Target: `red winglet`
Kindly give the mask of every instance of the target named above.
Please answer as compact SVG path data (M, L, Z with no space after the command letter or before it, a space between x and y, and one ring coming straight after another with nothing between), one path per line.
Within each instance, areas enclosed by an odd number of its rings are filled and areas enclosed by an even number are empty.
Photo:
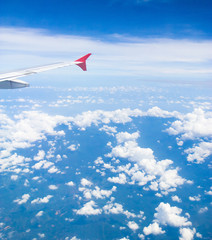
M87 58L92 54L90 53L76 60L75 62L80 62L75 64L77 65L84 71L88 70L87 69L86 66L86 62Z

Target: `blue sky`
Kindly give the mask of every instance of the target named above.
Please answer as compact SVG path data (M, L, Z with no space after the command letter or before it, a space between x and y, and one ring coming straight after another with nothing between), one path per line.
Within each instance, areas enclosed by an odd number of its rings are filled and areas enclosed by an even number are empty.
M212 234L210 221L212 201L211 173L212 137L212 97L211 93L212 61L212 38L211 1L201 0L130 0L66 0L8 1L0 0L0 72L3 72L57 62L74 60L87 53L93 53L87 62L88 71L84 72L76 66L68 67L28 76L20 79L30 83L30 88L11 90L0 90L0 192L1 198L0 239L51 239L56 238L68 240L106 239L123 240L171 239L176 240L211 239Z
M101 37L105 35L117 33L122 34L132 35L140 37L156 37L189 38L200 39L205 38L210 39L212 35L212 18L211 14L212 4L210 0L148 0L144 1L140 0L104 0L100 1L96 0L79 1L73 0L51 0L41 1L43 0L34 1L20 0L22 1L10 0L7 1L1 0L0 5L1 12L0 21L1 26L40 28L48 29L55 33L63 33Z

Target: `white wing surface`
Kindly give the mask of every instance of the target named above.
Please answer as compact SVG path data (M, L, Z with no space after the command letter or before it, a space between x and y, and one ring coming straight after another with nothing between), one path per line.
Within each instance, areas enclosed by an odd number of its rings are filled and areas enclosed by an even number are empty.
M52 64L47 65L33 68L26 69L24 70L16 71L8 73L0 74L0 89L10 89L27 87L30 85L28 83L21 80L19 80L19 78L33 74L50 70L63 67L74 65L78 65L83 71L86 71L87 70L86 66L86 62L87 58L92 54L90 53L80 58L73 62L63 62Z

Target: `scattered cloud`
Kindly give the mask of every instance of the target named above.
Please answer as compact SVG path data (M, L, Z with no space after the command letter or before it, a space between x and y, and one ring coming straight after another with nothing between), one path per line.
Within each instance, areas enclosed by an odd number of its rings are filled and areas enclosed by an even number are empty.
M193 239L196 232L196 230L194 227L193 230L188 228L180 228L180 232L181 236L180 236L179 240L191 240Z
M44 211L39 211L36 215L36 217L41 217L43 215Z
M97 206L95 202L94 201L90 201L86 203L85 203L83 207L82 208L78 210L73 210L75 211L77 215L83 215L87 216L92 215L98 215L102 213L102 210L98 208L96 208Z
M29 200L30 196L29 194L25 194L21 196L23 197L21 199L17 199L13 201L17 203L20 205L27 202Z
M157 222L163 225L167 225L177 227L190 226L191 224L186 217L180 216L181 212L182 214L182 209L181 209L177 207L171 207L169 203L164 203L162 201L156 209L157 212L154 215L155 218Z
M134 231L138 230L139 228L138 224L133 221L129 221L128 224L127 224L130 229Z
M53 196L51 195L47 195L46 197L42 198L37 198L31 201L31 204L37 204L48 203L49 201Z
M181 202L183 201L176 195L175 195L173 196L172 197L172 201L175 201L180 203Z
M82 178L81 181L81 185L86 186L91 186L93 183L90 181L84 178Z
M199 211L197 211L201 214L204 213L208 211L208 207L203 207L202 209L201 207Z
M59 188L55 185L49 185L49 189L52 190L57 190Z
M188 162L191 162L199 164L204 162L206 158L212 154L212 142L201 142L197 145L195 145L191 148L186 149L184 152L189 155L187 157Z
M149 227L144 227L143 231L145 235L149 235L151 234L155 235L164 234L165 232L165 230L164 232L160 226L159 228L159 224L156 222L153 223L148 226Z
M199 196L192 196L194 197L190 196L189 195L189 200L192 201L200 201L201 199L201 195L197 195Z

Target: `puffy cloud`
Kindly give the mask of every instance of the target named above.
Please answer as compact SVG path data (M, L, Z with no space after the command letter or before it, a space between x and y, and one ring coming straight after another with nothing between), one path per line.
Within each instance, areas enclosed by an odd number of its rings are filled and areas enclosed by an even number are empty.
M117 176L119 177L110 177L109 176L108 181L115 183L121 184L125 184L127 182L126 175L123 173L121 173Z
M75 151L79 148L80 144L75 145L77 144L73 144L69 146L68 149L72 150L70 151Z
M81 185L86 186L91 186L93 183L90 181L84 178L82 178L81 181Z
M131 230L136 231L138 228L139 230L139 228L138 224L133 221L129 221L127 225Z
M49 185L49 189L52 190L57 190L59 188L55 185Z
M172 201L175 201L180 203L181 202L183 201L176 195L175 195L173 196L172 197Z
M181 236L180 236L179 240L192 240L194 237L195 232L196 234L196 230L194 227L193 230L188 228L180 228L180 232Z
M206 158L210 155L212 154L212 142L202 142L197 145L195 145L191 148L186 149L184 152L188 154L187 159L189 162L193 162L198 164L203 163Z
M186 114L180 117L180 119L172 123L170 128L167 129L167 132L172 135L176 135L181 134L181 138L185 140L188 139L193 139L201 137L211 137L212 133L212 113L210 112L206 112L199 108L197 109L196 109L191 113Z
M43 160L45 156L45 151L43 150L39 150L38 154L36 155L38 156L34 156L34 160L37 161Z
M76 214L79 215L87 215L85 216L92 215L98 215L102 213L102 210L97 208L94 207L96 207L96 203L93 201L89 201L91 202L88 202L85 204L84 205L81 209L77 210L75 210Z
M47 171L50 173L59 173L60 171L54 166L53 166Z
M35 204L48 203L49 201L53 196L51 195L47 195L46 197L42 198L37 198L32 201L31 200L31 204Z
M121 204L115 203L111 203L109 204L104 206L103 209L106 214L122 214L124 212L123 207Z
M159 228L159 224L156 222L153 223L148 226L149 227L144 227L143 231L145 235L149 235L151 234L155 235L164 234L165 232L165 230L164 232L160 226Z
M121 133L117 133L116 136L117 142L120 143L132 140L132 141L137 139L139 136L139 132L136 132L131 134L127 132L119 132Z
M208 211L208 207L203 207L202 209L201 207L199 211L197 211L201 214L204 213Z
M183 184L187 181L185 179L178 175L178 169L169 169L173 161L167 159L159 161L156 161L152 149L148 148L142 148L138 146L136 140L139 135L136 133L131 134L126 132L124 133L118 133L117 136L118 145L112 148L111 152L106 156L111 157L116 157L126 158L130 161L135 163L133 168L127 169L121 169L124 171L131 177L132 184L137 183L142 186L148 184L146 183L151 182L150 187L151 190L156 191L161 190L164 194L170 191L175 191L178 186ZM126 183L126 176L124 173L120 173L117 177L108 178L109 181L120 183ZM113 172L117 172L114 169Z
M19 178L18 177L17 175L11 175L11 180L15 181Z
M29 194L25 194L21 196L23 197L20 199L14 200L14 202L18 203L20 205L27 202L30 197L30 195Z
M192 201L200 201L201 200L201 196L199 195L197 196L192 196L194 197L190 196L189 195L189 200Z
M162 201L156 209L157 213L154 214L154 216L159 223L163 225L168 225L176 227L189 226L191 225L191 221L190 223L187 218L180 216L181 212L182 214L182 209L181 209L177 207L171 207L169 203L164 203Z
M85 198L90 199L92 198L92 196L96 198L97 199L103 199L107 197L107 198L110 197L114 190L115 191L116 191L116 187L115 186L110 190L106 190L100 189L97 185L94 190L93 190L86 188L79 188L79 191L82 191Z
M67 186L74 186L74 185L73 181L72 181L65 183Z

